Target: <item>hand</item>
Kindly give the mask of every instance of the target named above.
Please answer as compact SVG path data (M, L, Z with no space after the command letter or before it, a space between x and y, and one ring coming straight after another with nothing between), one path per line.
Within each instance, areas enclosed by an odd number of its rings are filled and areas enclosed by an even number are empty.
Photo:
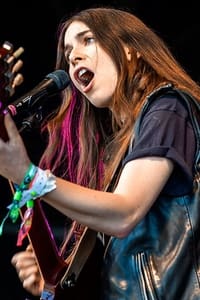
M5 127L7 131L8 135L8 141L4 141L0 137L0 175L12 181L13 183L20 184L30 164L30 160L28 156L26 151L25 146L16 126L9 113L5 115L4 121Z
M19 252L12 257L11 262L14 267L15 267L18 274L18 276L22 283L24 288L30 293L35 296L40 296L42 292L44 284L44 282L40 274L35 255L32 249L31 245L29 245L25 251Z

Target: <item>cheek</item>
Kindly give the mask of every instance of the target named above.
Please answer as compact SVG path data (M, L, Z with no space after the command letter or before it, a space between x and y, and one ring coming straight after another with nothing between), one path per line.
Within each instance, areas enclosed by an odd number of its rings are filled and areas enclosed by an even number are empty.
M111 67L107 69L107 73L104 74L104 82L108 92L109 90L111 94L112 93L113 93L116 88L117 84L118 77L116 69L112 67Z
M101 62L100 68L102 69L103 75L104 75L106 80L108 81L108 85L116 86L117 79L118 75L117 67L116 66L111 59L111 58L106 55L105 55L103 60Z
M74 78L72 69L69 68L69 73L68 71L69 75L69 76L74 85L76 86L76 82Z
M73 76L73 72L71 67L69 65L68 71L70 78L73 82L74 79Z

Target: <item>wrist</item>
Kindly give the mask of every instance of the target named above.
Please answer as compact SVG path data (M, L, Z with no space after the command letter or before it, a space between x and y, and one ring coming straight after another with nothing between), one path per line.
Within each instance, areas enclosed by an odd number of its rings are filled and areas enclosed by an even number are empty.
M20 185L23 181L27 173L30 166L33 165L29 160L28 162L27 162L20 167L20 172L18 172L18 178L17 176L15 180L12 181L17 185L20 186Z
M21 181L19 185L15 183L15 192L13 196L13 200L11 204L7 207L10 211L10 216L14 223L17 219L19 214L19 209L26 204L27 205L31 204L32 208L33 206L33 201L39 198L55 189L56 189L56 177L49 171L51 170L43 170L40 168L31 163L30 164L28 168L25 173L23 180Z

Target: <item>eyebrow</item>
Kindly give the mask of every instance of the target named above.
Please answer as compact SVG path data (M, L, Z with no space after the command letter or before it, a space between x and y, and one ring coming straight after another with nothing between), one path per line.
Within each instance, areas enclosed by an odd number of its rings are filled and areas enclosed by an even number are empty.
M78 40L87 33L92 31L89 29L82 31L76 34L75 39ZM66 51L69 47L70 49L70 44L66 44L64 47L64 51Z

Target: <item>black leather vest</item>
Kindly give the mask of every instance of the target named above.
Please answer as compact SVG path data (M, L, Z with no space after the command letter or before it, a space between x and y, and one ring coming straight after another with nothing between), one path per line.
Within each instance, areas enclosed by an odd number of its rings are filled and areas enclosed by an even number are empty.
M105 256L102 279L103 283L102 292L102 300L195 300L200 299L200 184L198 177L196 189L196 194L192 193L191 194L178 197L172 197L161 194L145 217L133 230L126 238L121 239L111 238ZM196 163L196 170L199 169L200 153L200 142L199 121L196 122L195 113L191 113L192 122L195 127L197 140ZM153 93L148 99L139 118L138 127L143 113L156 93ZM174 89L170 86L165 86L164 89ZM190 106L186 100L186 104L190 111ZM199 118L199 112L196 111Z

